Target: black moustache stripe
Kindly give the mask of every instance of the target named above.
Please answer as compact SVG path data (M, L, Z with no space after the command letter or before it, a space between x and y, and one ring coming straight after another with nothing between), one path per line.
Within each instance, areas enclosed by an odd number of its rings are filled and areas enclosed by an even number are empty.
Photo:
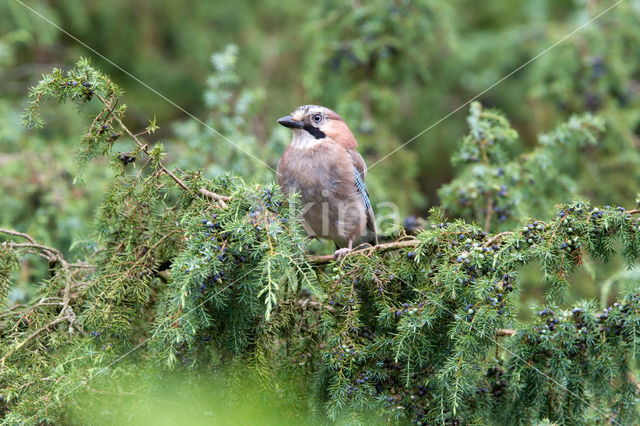
M326 134L323 132L318 128L310 124L304 124L303 129L312 135L316 139L322 139L326 137Z

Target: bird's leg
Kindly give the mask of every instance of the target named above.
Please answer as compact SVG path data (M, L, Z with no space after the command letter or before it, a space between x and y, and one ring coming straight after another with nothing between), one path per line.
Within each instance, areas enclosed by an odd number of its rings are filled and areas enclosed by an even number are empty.
M344 258L346 254L352 251L352 247L353 243L352 239L348 239L348 247L339 249L335 251L334 256L337 260Z

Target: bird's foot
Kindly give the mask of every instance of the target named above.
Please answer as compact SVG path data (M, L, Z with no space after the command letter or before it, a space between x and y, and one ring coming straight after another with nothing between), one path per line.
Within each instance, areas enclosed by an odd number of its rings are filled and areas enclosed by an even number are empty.
M350 248L343 248L336 250L334 253L334 257L336 260L340 260L344 258L348 253L352 251L352 249Z

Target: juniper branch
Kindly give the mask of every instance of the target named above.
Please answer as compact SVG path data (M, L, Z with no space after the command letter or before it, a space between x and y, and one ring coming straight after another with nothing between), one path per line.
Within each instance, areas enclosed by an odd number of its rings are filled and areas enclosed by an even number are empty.
M72 266L58 249L37 243L35 239L26 233L22 233L8 229L0 228L0 233L20 237L26 239L28 243L3 242L12 248L37 249L36 253L47 259L50 262L57 262L60 266L64 274L64 282L65 284L60 304L61 308L57 317L30 335L7 352L0 360L0 365L4 366L7 359L18 350L23 347L42 332L54 325L64 321L69 321L69 332L73 332L73 324L75 321L75 314L73 310L70 306L71 300L71 289L76 281L71 272ZM45 305L51 298L42 300L30 309Z
M116 113L114 117L116 121L127 134L145 154L149 155L148 145L142 142L137 135L132 132L123 122L121 118ZM230 197L221 195L201 187L198 192L205 197L213 200L219 204L223 208L227 207L226 201L230 200ZM179 187L186 191L190 191L190 189L183 180L182 180L161 162L159 162L160 169L173 180L174 180ZM97 93L96 95L105 106L107 109L112 110L111 102L110 102Z
M23 238L27 240L31 243L35 244L35 241L30 235L16 231L7 229L4 229L0 228L0 233L4 233L9 235L18 236Z
M348 253L345 257L363 254L367 255L375 253L381 253L408 247L413 247L417 246L419 242L415 238L410 240L399 241L388 243L384 243L358 250L354 250ZM337 259L332 255L309 255L304 258L310 263L318 265L330 263Z
M4 356L0 360L0 366L4 367L7 359L44 331L48 330L51 327L61 322L74 319L71 314L68 314L63 316L59 316L50 322L38 329L12 348L6 352Z
M418 246L419 242L417 239L410 239L381 244L351 251L344 257L363 254L382 253L408 247L414 247ZM337 260L333 255L309 255L304 258L310 263L317 265L327 264ZM484 246L489 246L506 236L514 234L512 232L506 231L490 236L484 244ZM625 210L629 214L640 214L640 209L635 209L633 210Z

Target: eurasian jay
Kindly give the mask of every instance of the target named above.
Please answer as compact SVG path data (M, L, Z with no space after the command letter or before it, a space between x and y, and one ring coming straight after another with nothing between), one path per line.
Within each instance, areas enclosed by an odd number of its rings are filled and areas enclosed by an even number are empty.
M280 160L277 168L279 185L285 194L299 192L303 205L303 221L305 229L310 236L332 239L338 249L335 253L335 258L341 258L353 249L354 243L368 239L377 241L375 217L365 184L366 166L362 157L356 150L357 142L344 120L335 112L322 106L307 105L297 108L291 115L279 118L278 123L293 130L292 140Z

